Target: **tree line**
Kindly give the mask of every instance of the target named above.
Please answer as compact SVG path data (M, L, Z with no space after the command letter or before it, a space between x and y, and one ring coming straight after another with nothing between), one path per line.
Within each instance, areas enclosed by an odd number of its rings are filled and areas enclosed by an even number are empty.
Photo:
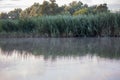
M41 16L50 15L75 15L90 14L95 14L105 12L109 12L109 10L106 3L98 5L88 6L87 4L83 4L80 0L79 2L75 1L71 2L69 5L65 5L59 6L56 2L56 0L51 0L49 1L43 1L43 3L42 4L36 3L35 3L31 6L27 8L24 10L23 10L20 8L15 9L7 13L2 12L0 15L0 18L3 19L15 19L29 17Z

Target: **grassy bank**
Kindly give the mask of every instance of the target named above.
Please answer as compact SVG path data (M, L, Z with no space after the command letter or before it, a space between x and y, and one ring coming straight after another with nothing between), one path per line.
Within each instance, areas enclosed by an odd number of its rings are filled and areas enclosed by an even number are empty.
M19 36L24 37L26 36L31 37L73 37L90 36L120 36L120 14L118 13L100 13L102 14L91 15L93 14L85 15L74 16L66 15L48 16L37 17L27 18L15 20L0 20L0 35L1 37L8 36L15 37Z

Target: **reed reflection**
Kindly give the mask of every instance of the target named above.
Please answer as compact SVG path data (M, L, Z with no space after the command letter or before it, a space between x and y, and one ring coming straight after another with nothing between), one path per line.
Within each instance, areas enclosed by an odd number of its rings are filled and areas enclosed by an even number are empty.
M24 55L24 57L26 57L30 55L33 55L37 57L39 56L43 56L46 60L50 58L55 59L58 57L79 57L83 56L90 55L91 57L95 55L104 58L115 59L119 59L120 57L120 47L119 42L120 44L120 38L36 38L16 39L12 38L14 39L0 39L0 47L2 52L1 53L5 55L11 55L17 51L17 54L20 55Z

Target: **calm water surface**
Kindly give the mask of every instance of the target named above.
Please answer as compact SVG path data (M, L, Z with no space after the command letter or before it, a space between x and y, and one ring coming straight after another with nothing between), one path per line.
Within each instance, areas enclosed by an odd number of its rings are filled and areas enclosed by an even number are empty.
M10 39L0 39L0 80L120 80L120 38L24 38L20 39L12 38Z

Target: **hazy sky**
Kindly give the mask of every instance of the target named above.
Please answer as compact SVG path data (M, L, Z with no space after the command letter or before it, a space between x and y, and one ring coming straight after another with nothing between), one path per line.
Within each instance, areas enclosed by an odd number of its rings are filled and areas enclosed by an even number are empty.
M30 6L35 2L40 2L38 3L42 4L43 0L0 0L0 12L7 12L14 9L15 8L20 8L24 9ZM99 4L103 3L107 3L109 8L110 9L115 10L119 10L120 8L120 0L56 0L56 2L60 5L67 4L73 1L82 1L83 3L87 3L89 5Z

